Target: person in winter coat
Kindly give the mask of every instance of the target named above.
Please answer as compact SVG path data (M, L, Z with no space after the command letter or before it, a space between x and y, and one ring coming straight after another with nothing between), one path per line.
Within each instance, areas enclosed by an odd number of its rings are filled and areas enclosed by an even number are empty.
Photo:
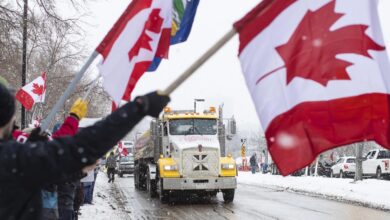
M83 205L88 204L92 204L92 199L91 199L87 196L89 195L91 190L92 190L92 186L94 179L94 171L92 170L90 170L87 175L82 180L81 178L81 182L83 186L84 197L83 201Z
M258 165L257 164L256 153L255 153L251 156L250 161L250 163L252 174L255 174L256 173L256 169Z
M57 184L58 206L59 220L73 220L74 210L74 199L76 191L76 186L79 181L85 174L82 172L78 172L73 175L73 177L63 181ZM82 100L78 99L71 108L70 115L59 128L58 130L53 131L53 137L72 136L76 134L78 130L79 122L82 118L84 118L87 112L87 107Z
M106 164L108 179L109 177L108 183L112 182L113 184L115 177L115 171L117 164L116 165L116 160L117 156L114 156L114 152L111 152L109 156L108 158L107 156Z
M83 186L79 179L79 181L76 183L76 187L74 201L73 206L74 204L73 211L74 209L73 218L72 220L77 220L80 213L80 208L81 206L84 202L84 195Z
M99 165L98 165L97 165L94 170L94 182L93 180L91 188L90 192L89 192L87 197L91 203L92 205L93 199L94 189L98 173L100 168L99 169ZM100 163L100 159L98 163L98 164Z
M52 141L42 141L22 144L12 140L12 131L15 119L15 100L14 96L6 86L0 84L0 205L0 219L16 220L17 219L39 219L41 214L42 204L41 189L45 184L54 182L64 176L72 174L79 171L93 164L119 141L146 115L157 117L162 110L169 101L169 97L164 95L160 95L155 91L144 96L138 97L133 101L126 104L104 119L89 127L85 128L72 137L63 137L57 138Z
M70 114L65 120L63 124L54 131L52 136L50 136L46 133L41 134L35 130L35 131L30 128L23 130L23 132L17 131L17 130L13 132L13 136L15 140L22 143L26 140L30 142L42 141L46 141L53 138L64 136L68 136L73 135L77 132L78 128L78 124L79 120L85 116L87 111L87 103L79 99L73 104L71 109ZM42 204L43 204L41 220L54 220L59 219L59 213L58 192L58 187L60 183L51 183L45 185L42 190ZM82 172L78 172L73 175L63 178L64 181L70 181L82 177ZM72 217L73 213L73 209L72 209L70 217ZM60 214L63 216L63 213Z

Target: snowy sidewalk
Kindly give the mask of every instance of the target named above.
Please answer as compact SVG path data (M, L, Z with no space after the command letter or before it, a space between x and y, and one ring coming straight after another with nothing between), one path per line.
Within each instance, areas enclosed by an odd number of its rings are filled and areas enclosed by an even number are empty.
M120 199L114 197L117 193L116 184L108 183L108 179L106 173L100 172L98 174L94 191L93 205L87 204L81 207L81 215L79 216L79 220L105 220L109 219L113 220L122 219L128 219L127 214L121 206Z
M265 187L275 188L318 196L345 202L350 202L359 204L363 206L385 210L390 210L390 181L371 179L365 179L356 183L352 183L353 179L328 178L324 177L305 177L307 176L297 177L290 176L284 177L279 175L261 174L257 173L252 175L250 172L239 172L238 179L239 184L255 185Z

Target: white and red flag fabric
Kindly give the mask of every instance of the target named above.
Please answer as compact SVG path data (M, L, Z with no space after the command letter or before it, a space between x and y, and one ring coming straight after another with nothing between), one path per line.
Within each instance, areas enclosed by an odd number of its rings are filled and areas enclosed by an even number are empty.
M377 8L378 0L264 0L259 5L234 25L240 36L239 57L246 81L266 136L268 147L272 157L283 175L287 175L298 169L308 165L322 152L335 147L368 140L374 140L385 148L390 148L390 108L390 66L380 27Z
M16 98L27 110L31 110L35 103L42 103L45 101L46 87L46 73L44 72L43 71L42 75L20 89L16 94Z
M133 0L119 19L97 48L96 51L103 56L103 62L98 66L103 79L103 87L113 99L117 106L122 99L128 101L133 90L137 82L152 63L154 57L167 58L170 41L172 21L172 1L162 0Z
M120 142L122 141L118 142L118 147L119 151L122 156L128 156L128 152L126 148L124 147L122 142Z

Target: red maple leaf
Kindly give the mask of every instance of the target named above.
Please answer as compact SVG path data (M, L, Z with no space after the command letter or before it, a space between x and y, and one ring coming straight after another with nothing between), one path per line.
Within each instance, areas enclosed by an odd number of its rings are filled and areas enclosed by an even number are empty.
M44 93L44 86L42 85L36 84L38 83L33 83L33 88L32 92L37 95L40 96Z
M148 20L145 24L144 29L141 35L133 47L128 54L130 62L134 57L138 55L140 50L143 48L150 51L152 50L150 43L153 39L148 35L146 31L149 31L155 33L160 33L162 28L163 22L163 18L161 18L159 14L160 14L161 9L153 9L150 15Z
M359 54L367 57L372 58L367 50L374 50L378 51L385 50L385 47L379 45L364 33L368 27L367 25L350 25L331 31L331 26L345 14L335 12L335 7L336 1L332 1L316 11L308 11L287 43L276 48L277 51L284 61L285 66L276 69L258 79L257 83L271 74L285 67L287 72L287 85L296 77L299 77L315 81L324 86L331 80L350 80L346 68L354 64L337 58L336 55L349 53Z

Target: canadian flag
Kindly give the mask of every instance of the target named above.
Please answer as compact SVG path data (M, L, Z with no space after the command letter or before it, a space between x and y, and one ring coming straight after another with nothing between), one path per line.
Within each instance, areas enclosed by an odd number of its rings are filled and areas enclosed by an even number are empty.
M170 37L172 21L172 1L162 0L133 0L119 19L97 48L96 51L103 56L103 60L99 67L100 72L104 80L102 85L118 106L121 100L130 100L130 95L141 76L147 71L155 56L162 58L167 58L170 41Z
M23 87L16 93L16 98L27 110L31 110L35 103L42 103L45 101L46 87L46 73L44 72L43 71L42 75Z
M123 144L120 140L120 142L118 142L118 146L120 154L124 156L128 156L128 152L126 148L124 148Z
M239 57L246 81L262 125L265 130L268 147L273 159L283 175L287 175L298 169L310 164L318 154L329 149L348 144L372 139L386 148L390 148L389 110L390 96L390 67L382 36L377 9L378 0L355 0L351 1L339 0L263 0L257 7L234 25L240 36Z

